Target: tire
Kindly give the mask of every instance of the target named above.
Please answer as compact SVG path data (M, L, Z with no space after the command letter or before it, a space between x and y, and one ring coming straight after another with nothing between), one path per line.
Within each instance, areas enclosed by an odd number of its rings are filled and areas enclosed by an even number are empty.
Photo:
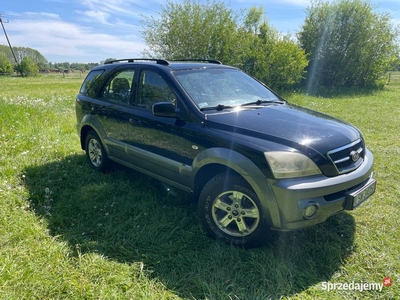
M95 131L90 130L86 137L85 143L86 157L88 162L92 168L101 172L105 172L111 169L111 160L108 158L103 145L99 137Z
M203 227L206 233L214 239L221 240L229 244L240 245L249 248L264 245L272 234L268 219L256 194L242 177L233 175L219 174L213 178L208 182L200 193L198 205L199 216Z

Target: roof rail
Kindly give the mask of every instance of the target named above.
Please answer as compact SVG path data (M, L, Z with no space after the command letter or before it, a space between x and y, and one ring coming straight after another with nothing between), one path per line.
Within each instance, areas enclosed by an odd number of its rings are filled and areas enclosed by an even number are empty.
M131 58L127 59L122 59L106 61L104 64L111 64L119 62L124 62L124 61L128 62L143 61L154 61L158 64L165 65L169 65L169 62L166 60L160 59L142 58Z
M157 63L158 64L165 65L169 65L171 61L172 62L207 62L213 64L222 64L219 60L203 59L186 59L174 60L170 60L170 61L162 59L142 58L129 58L127 59L122 59L106 61L104 64L111 64L119 62L126 62L145 61L153 61Z
M170 62L207 62L213 64L222 64L222 62L218 60L206 59L180 59L178 60L170 60Z

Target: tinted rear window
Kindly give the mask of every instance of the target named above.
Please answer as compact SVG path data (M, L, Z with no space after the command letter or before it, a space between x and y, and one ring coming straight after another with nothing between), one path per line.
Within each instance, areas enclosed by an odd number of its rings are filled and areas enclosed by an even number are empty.
M80 93L85 94L91 93L89 92L95 90L96 90L94 84L99 77L104 73L104 70L93 70L88 74L83 83L80 90Z

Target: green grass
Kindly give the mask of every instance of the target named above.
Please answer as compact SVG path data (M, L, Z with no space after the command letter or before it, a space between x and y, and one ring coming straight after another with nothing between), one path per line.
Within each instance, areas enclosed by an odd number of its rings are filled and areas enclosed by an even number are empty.
M389 85L394 86L398 88L400 88L400 71L392 71L388 76Z
M350 95L325 98L294 94L286 96L292 102L336 116L355 125L362 130L368 146L375 155L375 177L378 181L378 189L375 195L355 211L343 213L333 217L323 224L304 230L277 235L266 247L246 250L215 242L204 235L200 227L195 205L185 193L168 194L159 182L121 167L108 174L98 174L88 167L75 130L74 99L82 81L80 77L43 76L34 78L0 77L0 299L310 299L394 299L400 295L400 248L398 240L399 224L397 209L400 203L400 159L399 133L400 115L398 85L392 83L383 91L362 95ZM386 275L392 277L393 285L381 291L332 291L328 293L322 289L322 283L381 282Z

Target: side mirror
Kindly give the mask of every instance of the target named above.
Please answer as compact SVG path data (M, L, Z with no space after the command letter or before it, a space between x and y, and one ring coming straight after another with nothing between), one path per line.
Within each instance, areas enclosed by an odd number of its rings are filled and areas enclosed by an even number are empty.
M178 118L178 111L174 104L170 102L158 102L153 105L152 108L153 115L160 117L174 118Z

